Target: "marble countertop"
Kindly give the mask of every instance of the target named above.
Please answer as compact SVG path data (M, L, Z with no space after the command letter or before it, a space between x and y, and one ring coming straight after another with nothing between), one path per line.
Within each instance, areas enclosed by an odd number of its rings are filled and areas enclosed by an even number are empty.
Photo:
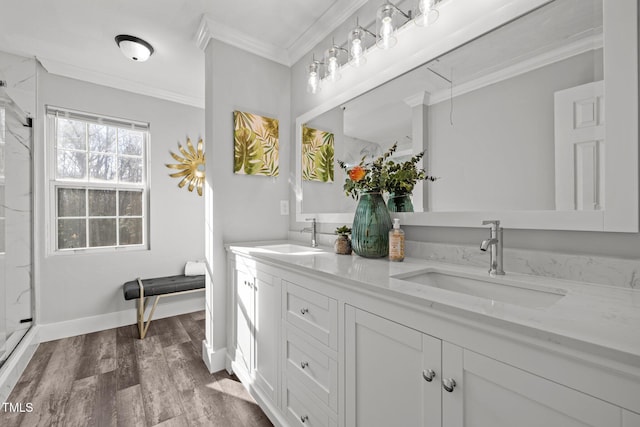
M563 295L553 304L543 307L527 307L517 303L502 302L395 278L430 269L468 277L489 278L487 270L482 268L406 257L403 262L391 262L386 259L372 259L334 254L333 248L323 247L315 249L305 247L298 242L286 241L227 243L227 250L240 254L248 255L295 271L313 274L351 288L367 290L412 302L423 302L430 307L474 318L491 319L506 327L513 326L524 327L537 334L541 332L548 335L547 339L561 344L578 343L593 347L598 353L635 366L640 366L640 290L590 284L580 282L507 272L505 276L490 278L493 283L513 285ZM278 248L285 248L296 253L282 253Z

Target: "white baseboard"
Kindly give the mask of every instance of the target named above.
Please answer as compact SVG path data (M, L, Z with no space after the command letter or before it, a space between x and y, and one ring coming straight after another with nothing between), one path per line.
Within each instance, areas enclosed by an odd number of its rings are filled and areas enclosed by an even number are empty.
M219 349L214 351L208 344L206 340L202 340L202 358L210 373L218 372L219 371L225 369L225 362L227 358L227 353L226 348Z
M76 319L61 322L38 324L38 342L43 342L85 334L129 325L136 324L137 315L136 308L132 309ZM204 310L205 306L204 294L198 298L191 298L179 301L167 301L163 299L157 306L153 319L159 319L192 312L197 311Z
M20 378L22 374L35 352L38 346L37 335L38 337L38 326L33 326L25 335L5 363L0 371L0 402L8 402L8 397ZM19 402L10 402L14 404Z

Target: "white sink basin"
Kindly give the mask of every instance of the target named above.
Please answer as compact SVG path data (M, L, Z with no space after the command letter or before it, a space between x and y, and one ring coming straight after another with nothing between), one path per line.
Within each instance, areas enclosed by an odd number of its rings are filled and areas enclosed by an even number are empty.
M317 248L313 248L309 246L298 245L296 244L285 243L283 244L279 244L260 246L259 249L265 251L283 254L311 254L313 253L322 252L322 249Z
M566 290L542 286L532 283L510 280L508 275L496 277L475 275L473 274L453 272L437 269L430 269L416 272L393 276L394 278L410 282L434 287L477 297L533 308L545 308L551 306L566 295Z

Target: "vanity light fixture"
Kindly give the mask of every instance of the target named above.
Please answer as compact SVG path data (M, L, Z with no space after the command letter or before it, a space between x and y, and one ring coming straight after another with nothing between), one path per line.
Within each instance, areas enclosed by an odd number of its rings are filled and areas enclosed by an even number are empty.
M326 73L325 78L330 82L334 82L339 80L341 76L339 69L341 65L341 52L347 52L347 50L336 45L334 40L332 42L332 47L328 49L325 53L324 59L324 63L326 67Z
M313 56L312 63L308 67L307 92L313 94L317 93L320 89L320 67L323 63L315 59L315 56Z
M366 58L364 55L366 49L365 40L366 35L368 34L375 38L375 34L365 28L360 26L357 17L356 19L356 27L349 32L348 39L348 43L349 63L354 66L357 67L366 63Z
M405 17L409 22L412 18L412 12L405 13L392 3L387 0L377 11L376 27L377 29L377 40L376 42L377 46L383 49L387 49L392 47L398 42L394 34L396 28L395 27L394 18L398 13Z
M439 17L439 12L437 6L444 0L419 0L418 8L419 10L419 14L414 20L415 24L419 26L427 26L431 25L437 21Z
M147 60L154 52L154 48L149 43L144 40L134 36L121 34L115 37L115 40L122 52L126 57L134 61L143 62Z

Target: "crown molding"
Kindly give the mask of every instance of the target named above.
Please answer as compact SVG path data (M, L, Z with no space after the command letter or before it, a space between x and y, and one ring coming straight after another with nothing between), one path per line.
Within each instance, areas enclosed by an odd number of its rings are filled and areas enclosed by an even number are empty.
M415 107L421 105L429 105L430 101L430 92L422 91L407 97L403 99L403 102L410 107Z
M211 39L216 39L241 49L290 67L294 64L323 40L369 0L338 0L288 47L281 47L274 45L235 29L227 24L222 23L206 15L202 17L194 38L196 44L201 50L205 49Z
M456 86L451 89L441 90L432 94L429 100L429 106L476 90L528 72L580 54L592 50L596 50L603 47L603 35L600 33L592 36L586 37L540 54L478 78Z
M36 57L48 73L110 87L147 96L163 99L169 101L201 108L205 107L204 97L199 97L191 96L148 85L116 76L100 72L79 67L73 65L43 57Z
M340 0L333 3L333 5L310 27L287 49L288 54L291 65L295 64L306 54L335 30L338 26L342 24L352 15L365 4L368 0Z
M203 15L196 33L196 44L200 49L204 50L211 39L216 39L241 49L274 61L287 66L291 66L287 52L285 49L263 41L259 39L248 35L233 28L226 24L214 20L206 15Z

